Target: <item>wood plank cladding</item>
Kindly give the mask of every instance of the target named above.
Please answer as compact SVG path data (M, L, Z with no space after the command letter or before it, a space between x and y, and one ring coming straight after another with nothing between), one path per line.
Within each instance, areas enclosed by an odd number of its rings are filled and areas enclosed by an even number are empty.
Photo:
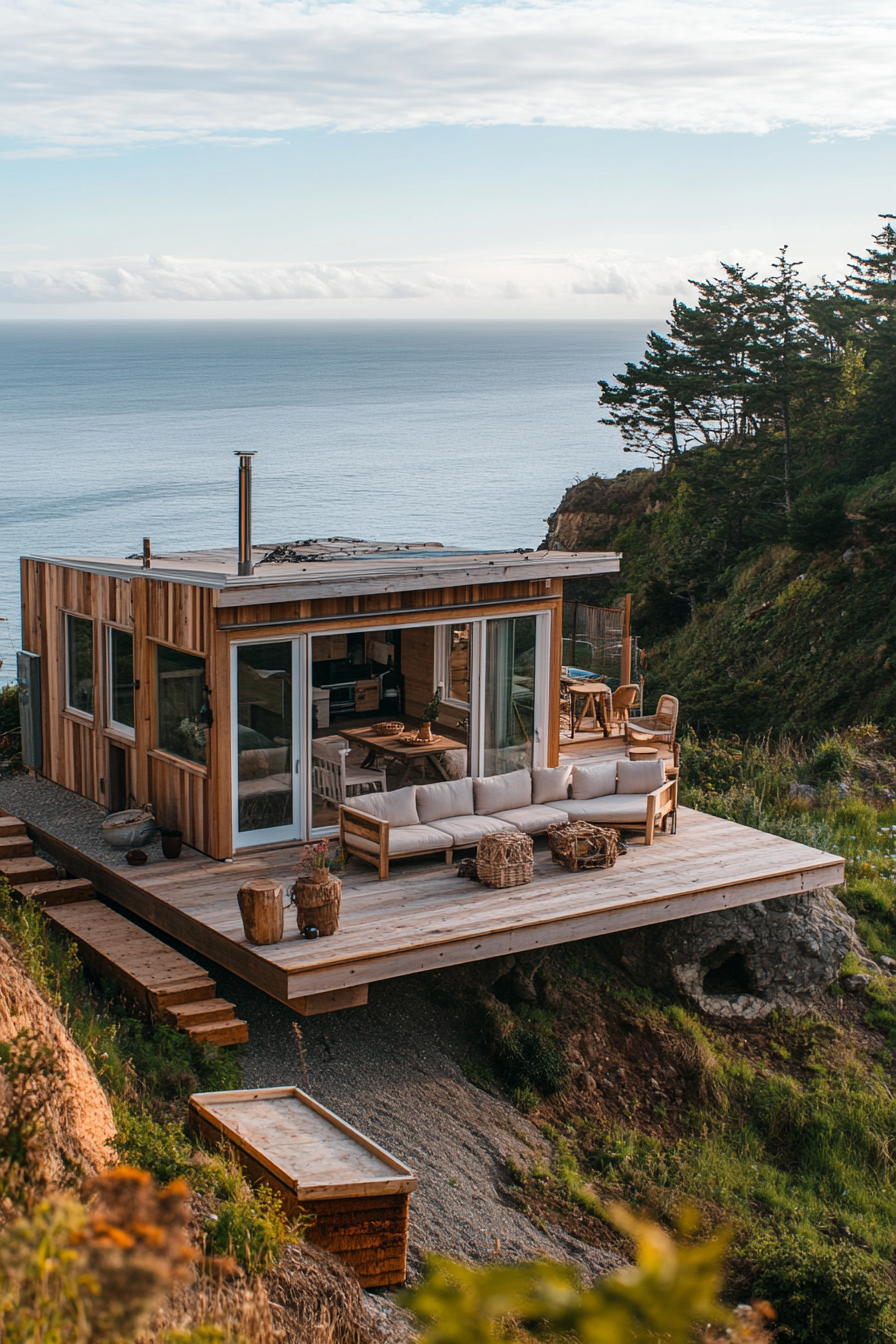
M153 713L156 642L208 657L212 622L211 590L156 580L149 575L126 579L28 559L21 561L23 646L42 657L42 705L44 740L44 774L53 781L106 807L110 806L110 746L125 750L127 792L137 804L151 803L161 823L183 829L186 843L209 849L209 782L206 773L181 765L174 759L153 759ZM135 726L133 737L110 725L108 695L107 632L109 625L129 630L134 634ZM67 709L65 617L68 613L93 620L93 717Z
M220 589L175 581L151 570L136 570L130 575L98 572L95 566L26 559L22 561L23 647L42 655L42 700L44 735L44 772L50 779L108 808L118 804L111 780L121 781L121 749L125 754L126 794L139 805L151 803L161 824L182 829L187 844L220 859L233 854L230 743L230 663L233 644L243 638L282 639L307 631L331 640L341 630L406 626L406 656L413 669L408 691L408 711L418 714L432 695L433 623L552 610L557 642L551 658L551 737L549 763L556 761L559 703L559 635L563 580L538 578L281 601L224 606ZM156 648L163 644L206 659L206 676L214 722L208 733L208 762L205 768L156 750ZM110 625L134 632L135 726L133 736L111 726L108 700L107 629ZM65 630L66 613L93 620L94 695L92 716L67 709Z

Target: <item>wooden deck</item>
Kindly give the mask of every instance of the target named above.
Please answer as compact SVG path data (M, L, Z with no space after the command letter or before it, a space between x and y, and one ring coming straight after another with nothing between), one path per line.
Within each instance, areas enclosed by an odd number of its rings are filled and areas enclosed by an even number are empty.
M91 880L99 892L303 1014L365 1003L368 985L381 980L618 931L837 884L844 880L842 858L695 811L680 809L677 835L659 835L649 848L638 839L610 871L572 874L552 862L543 838L536 841L535 881L522 887L496 891L458 877L453 867L425 858L397 861L388 880L380 882L372 869L353 860L343 879L341 928L335 936L309 942L299 936L292 912L287 912L287 936L274 947L253 947L244 940L237 902L239 885L253 877L274 877L286 886L293 880L294 846L245 853L232 863L220 862L186 849L181 859L124 871L109 868L32 826L29 832L73 874Z

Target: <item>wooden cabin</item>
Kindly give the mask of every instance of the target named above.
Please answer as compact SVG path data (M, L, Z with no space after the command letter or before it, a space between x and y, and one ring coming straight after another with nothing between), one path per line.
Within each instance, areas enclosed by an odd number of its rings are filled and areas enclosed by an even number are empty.
M618 571L617 553L475 552L437 544L365 543L343 539L252 547L242 533L240 548L130 557L30 556L22 559L23 644L33 682L27 736L39 758L26 761L52 780L112 810L150 802L161 825L182 830L187 844L220 860L248 848L335 834L339 802L368 787L399 788L414 762L372 763L358 746L346 749L352 730L387 720L415 727L437 689L442 696L434 728L441 750L429 759L436 776L491 775L558 762L563 580Z

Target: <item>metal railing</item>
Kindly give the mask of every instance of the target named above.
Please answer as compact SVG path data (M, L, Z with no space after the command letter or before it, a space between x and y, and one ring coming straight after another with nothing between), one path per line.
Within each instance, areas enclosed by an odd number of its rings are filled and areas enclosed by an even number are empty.
M636 684L640 691L640 714L643 704L643 682L640 669L640 653L638 637L626 632L626 606L603 608L580 602L563 602L563 663L567 666L604 676L610 684Z

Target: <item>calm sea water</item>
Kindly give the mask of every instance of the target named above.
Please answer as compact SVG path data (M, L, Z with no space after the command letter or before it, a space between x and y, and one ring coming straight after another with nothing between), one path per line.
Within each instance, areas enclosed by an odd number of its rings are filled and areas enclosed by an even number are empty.
M335 535L386 540L431 540L490 548L538 545L545 532L544 521L576 475L611 474L630 464L613 429L600 425L597 382L643 354L646 322L86 322L0 322L0 618L0 681L10 677L19 640L18 556L23 553L124 555L138 550L148 534L156 551L236 543L236 449L255 449L254 535L260 542Z

